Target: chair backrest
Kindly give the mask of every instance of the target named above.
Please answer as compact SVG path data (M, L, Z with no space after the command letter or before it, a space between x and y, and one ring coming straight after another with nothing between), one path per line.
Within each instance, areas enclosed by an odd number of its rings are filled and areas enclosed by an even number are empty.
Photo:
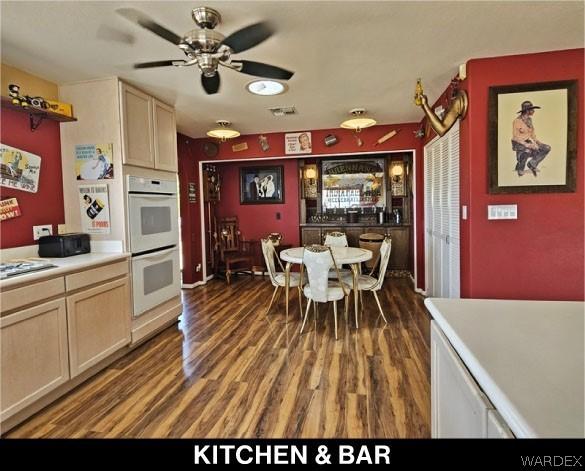
M281 233L275 232L271 232L267 237L267 239L271 240L273 244L274 247L278 246L282 240L283 239L283 235Z
M262 250L264 258L269 275L271 281L274 286L278 286L276 279L276 269L275 265L274 260L275 251L273 242L269 238L261 240Z
M380 261L379 268L378 279L376 283L371 289L380 289L383 284L386 271L388 265L391 252L392 244L391 238L386 237L382 243L380 247Z
M339 232L334 231L326 234L324 245L332 247L348 247L348 241L345 233Z
M238 221L237 217L225 217L220 220L218 231L219 235L220 249L222 257L225 252L236 252L240 251L240 242L241 234L238 227Z
M321 302L328 302L328 275L329 271L334 264L331 252L328 247L316 245L305 247L303 254L303 263L306 268L308 282L311 289L311 296L314 301Z

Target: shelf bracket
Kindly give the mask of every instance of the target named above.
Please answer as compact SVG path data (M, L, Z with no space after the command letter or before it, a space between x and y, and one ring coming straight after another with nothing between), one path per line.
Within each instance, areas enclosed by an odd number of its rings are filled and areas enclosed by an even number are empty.
M33 132L39 127L43 120L44 120L45 116L44 114L37 114L31 113L29 114L30 124L30 128Z

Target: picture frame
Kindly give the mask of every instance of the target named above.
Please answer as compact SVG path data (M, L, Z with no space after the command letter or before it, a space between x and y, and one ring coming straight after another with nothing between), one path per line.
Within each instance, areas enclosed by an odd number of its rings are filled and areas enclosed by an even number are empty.
M578 117L577 100L577 80L490 87L488 99L488 156L489 194L572 192L576 192L577 121Z
M240 204L280 204L284 203L284 165L276 166L246 167L240 167Z
M285 133L285 155L296 154L312 154L312 139L311 132L307 132Z

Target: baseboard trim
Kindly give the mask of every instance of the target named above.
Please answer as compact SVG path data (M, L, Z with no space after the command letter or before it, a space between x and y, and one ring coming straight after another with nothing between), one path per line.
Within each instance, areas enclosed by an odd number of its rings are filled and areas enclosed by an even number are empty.
M181 285L182 289L190 289L194 288L198 286L205 285L206 283L206 281L198 281L198 282L187 284L184 283Z

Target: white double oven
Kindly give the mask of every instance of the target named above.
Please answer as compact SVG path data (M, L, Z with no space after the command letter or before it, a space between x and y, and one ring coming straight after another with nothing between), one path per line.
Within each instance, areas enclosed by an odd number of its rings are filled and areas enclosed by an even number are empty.
M181 283L180 278L179 229L178 214L177 181L152 179L133 176L128 176L127 186L128 206L128 231L132 261L133 308L135 317L180 294Z

